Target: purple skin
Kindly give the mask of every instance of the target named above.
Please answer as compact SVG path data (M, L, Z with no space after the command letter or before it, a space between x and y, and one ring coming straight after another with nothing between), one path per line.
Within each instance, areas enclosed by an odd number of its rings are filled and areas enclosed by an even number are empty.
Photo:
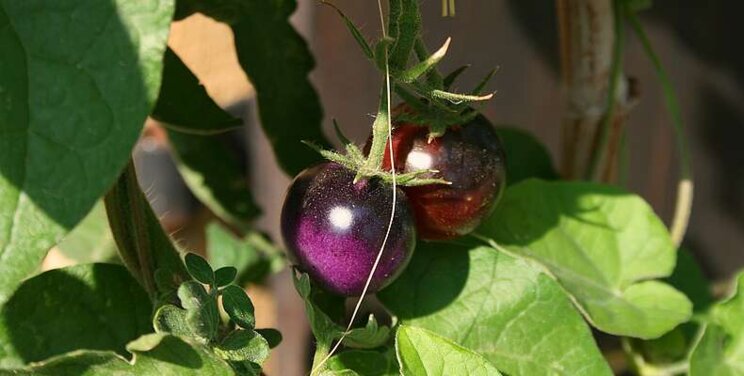
M381 246L389 223L393 192L392 187L376 180L365 179L353 184L355 173L335 163L328 162L303 170L293 181L286 196L281 217L282 234L291 258L298 268L306 273L325 290L343 296L360 296ZM368 292L372 293L386 286L400 274L411 258L415 245L415 230L412 213L404 193L398 188L396 212L390 234L377 269L371 281Z

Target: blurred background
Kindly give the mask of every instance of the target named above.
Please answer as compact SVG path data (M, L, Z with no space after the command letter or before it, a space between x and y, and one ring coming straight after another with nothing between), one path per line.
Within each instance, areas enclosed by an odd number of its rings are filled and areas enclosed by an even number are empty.
M684 246L690 250L712 282L725 280L744 265L744 55L739 46L744 26L734 19L744 10L744 3L733 1L709 1L656 1L652 10L641 13L642 21L675 86L690 142L696 185L692 218ZM528 130L549 148L556 167L560 165L561 121L565 101L561 90L555 3L549 0L458 0L456 18L442 18L440 1L423 0L424 38L431 48L440 46L449 35L454 39L441 68L445 73L467 63L472 65L456 86L471 88L493 67L501 68L489 87L499 92L481 111L496 125L508 125ZM255 226L280 243L278 225L283 196L290 179L278 167L258 122L252 86L238 64L230 28L198 14L174 23L169 44L206 86L207 91L221 106L244 121L243 128L219 137L227 149L240 156L252 193L264 213ZM334 140L331 119L336 118L347 136L361 144L367 137L378 100L380 74L364 57L335 11L310 0L301 0L292 22L308 42L317 62L311 78L324 105L326 134ZM630 114L627 126L627 189L644 197L668 224L672 216L678 176L677 155L670 123L655 73L638 40L628 32L623 72L638 83L639 101ZM180 177L170 151L166 134L155 121L149 121L134 154L141 183L165 227L187 251L205 252L205 228L215 217L194 198ZM259 327L276 327L285 334L283 343L273 353L266 370L268 375L300 375L307 372L305 361L311 344L303 307L286 269L248 288L255 305ZM98 206L82 226L100 226L100 231L68 237L45 261L46 269L82 261L110 257L113 244L102 219L104 211ZM380 36L376 3L368 1L339 0L334 2L348 14L369 38ZM80 241L95 245L93 254L74 255L75 243Z

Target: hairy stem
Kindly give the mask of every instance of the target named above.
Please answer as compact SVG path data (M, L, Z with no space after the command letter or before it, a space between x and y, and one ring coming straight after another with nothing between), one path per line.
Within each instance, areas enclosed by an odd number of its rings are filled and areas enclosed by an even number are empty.
M376 118L372 126L372 143L370 147L370 151L365 166L365 170L372 171L380 168L385 154L385 150L388 139L388 128L389 124L388 119L388 105L387 94L384 83L383 85L380 103Z
M109 222L121 259L132 274L141 284L154 302L158 301L160 297L171 292L182 281L190 279L182 263L180 256L168 237L164 232L139 186L133 161L130 159L129 163L113 187L105 196L104 201ZM159 271L169 283L165 284L159 283L155 273Z

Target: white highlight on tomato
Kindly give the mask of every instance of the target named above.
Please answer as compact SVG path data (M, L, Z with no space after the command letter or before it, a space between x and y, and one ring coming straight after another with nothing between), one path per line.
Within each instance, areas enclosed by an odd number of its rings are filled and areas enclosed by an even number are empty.
M341 230L345 230L349 228L353 221L353 215L351 211L346 207L338 206L330 210L329 217L330 221L332 225L336 228Z
M407 165L415 170L426 170L431 169L433 164L433 160L431 155L425 152L414 150L409 153L407 157L406 162Z

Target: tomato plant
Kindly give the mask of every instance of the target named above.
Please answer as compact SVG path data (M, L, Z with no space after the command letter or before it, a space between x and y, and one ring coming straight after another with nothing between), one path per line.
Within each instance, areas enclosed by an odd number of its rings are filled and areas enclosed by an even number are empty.
M334 151L322 133L322 105L308 77L315 63L307 44L288 21L297 5L295 0L0 0L0 375L81 375L135 374L260 375L273 348L295 334L257 325L256 310L245 288L287 267L306 312L315 350L307 370L314 375L608 375L614 371L643 375L744 375L744 274L739 274L728 293L714 298L692 257L680 246L689 220L693 182L682 119L671 82L636 16L650 0L560 1L559 24L567 102L563 163L559 173L539 140L523 131L502 126L480 112L493 71L472 89L462 93L453 85L465 68L442 75L438 65L446 56L451 39L432 53L427 49L418 0L378 1L382 33L373 42L335 5L319 1L319 11L335 10L381 79L379 103L366 147L348 140L336 125L340 148ZM261 125L281 169L295 179L288 188L281 215L282 242L259 232L254 222L262 212L243 178L240 164L216 137L243 124L214 101L192 71L166 43L171 23L198 13L230 27L238 62L254 87ZM639 40L662 84L680 155L676 210L669 230L643 198L614 185L625 119L635 99L622 70L627 25ZM164 230L139 183L132 152L148 117L161 123L184 183L218 220L206 226L207 259L183 249ZM87 262L38 273L40 264L52 246ZM620 367L602 353L614 345L627 358ZM443 1L444 16L455 16L455 1Z

